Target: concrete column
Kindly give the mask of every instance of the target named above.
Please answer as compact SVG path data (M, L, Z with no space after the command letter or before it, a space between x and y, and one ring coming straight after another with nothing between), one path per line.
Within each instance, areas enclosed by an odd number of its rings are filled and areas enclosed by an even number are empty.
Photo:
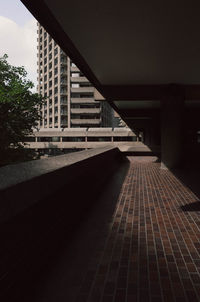
M175 90L174 94L170 93L171 91L162 99L161 104L161 168L163 169L170 168L174 168L180 166L182 158L182 120L184 100L183 96Z
M160 120L158 123L157 121L152 125L151 130L151 144L152 146L159 145L160 145Z

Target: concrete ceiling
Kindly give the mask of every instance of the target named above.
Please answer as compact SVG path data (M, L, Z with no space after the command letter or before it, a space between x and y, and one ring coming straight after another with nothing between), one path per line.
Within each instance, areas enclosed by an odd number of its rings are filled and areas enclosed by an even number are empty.
M158 107L160 105L151 105L160 100L170 86L172 92L182 91L184 98L188 100L200 100L200 41L199 37L200 29L200 0L166 0L154 0L150 1L144 0L86 0L82 1L56 0L21 0L56 41L93 84L118 112L123 108L123 118L125 119L125 110L129 110L139 106L127 102L142 100L141 108ZM153 102L148 104L148 100Z
M102 1L86 0L82 1L48 0L44 0L44 2L54 17L59 23L64 31L85 60L95 76L102 85L169 84L169 83L190 84L200 84L200 41L199 37L200 29L200 23L199 19L200 11L199 0L186 1L180 0L171 0L165 1L155 0L151 1L143 0L128 1L116 0Z

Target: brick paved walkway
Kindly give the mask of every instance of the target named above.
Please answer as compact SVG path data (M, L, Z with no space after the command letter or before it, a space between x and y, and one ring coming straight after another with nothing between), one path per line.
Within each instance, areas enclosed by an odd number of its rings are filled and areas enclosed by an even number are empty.
M182 301L187 301L191 302L200 301L200 211L188 211L189 207L183 205L194 203L198 201L197 197L170 172L166 170L160 170L160 164L155 162L155 158L142 158L130 157L131 164L120 194L115 211L104 235L106 240L100 245L89 265L87 273L79 291L76 302L122 302L147 301L154 302L161 301L165 302Z

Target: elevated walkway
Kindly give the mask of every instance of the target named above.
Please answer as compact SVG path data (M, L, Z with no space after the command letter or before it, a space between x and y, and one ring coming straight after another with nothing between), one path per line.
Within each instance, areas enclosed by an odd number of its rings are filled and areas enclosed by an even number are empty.
M150 302L159 301L164 302L171 301L191 302L200 300L200 209L197 186L194 194L187 186L187 179L184 175L184 171L179 171L175 174L168 170L161 170L156 157L133 157L127 157L128 161L121 163L109 179L91 194L88 194L89 205L79 214L79 207L85 200L84 195L71 207L73 196L70 201L67 197L67 187L61 192L66 192L66 196L62 198L70 205L67 212L62 215L73 223L73 227L62 222L60 236L58 241L55 236L55 226L48 233L48 247L45 252L47 258L36 256L38 265L33 274L21 274L19 267L17 274L21 280L21 286L17 299L9 301L50 302L62 302L66 301L75 302L104 302L108 301L115 302L146 301ZM43 212L43 225L47 221L50 226L48 201ZM35 263L34 254L29 260Z

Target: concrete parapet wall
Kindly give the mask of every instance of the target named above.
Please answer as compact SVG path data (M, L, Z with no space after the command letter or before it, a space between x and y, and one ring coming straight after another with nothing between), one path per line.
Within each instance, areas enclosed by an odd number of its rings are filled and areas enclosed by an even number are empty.
M112 162L116 157L120 155L120 151L116 148L106 147L89 150L38 160L11 165L0 168L0 193L1 197L0 208L0 222L4 221L43 198L50 195L63 186L70 182L75 181L78 187L83 180L79 178L82 173L86 177L90 177L87 173L91 163L98 163L101 159L104 160L109 157ZM81 169L84 167L85 171Z
M84 213L97 200L98 195L107 179L111 176L123 158L121 153L118 148L111 148L107 147L93 150L83 151L71 154L8 166L0 168L0 177L1 181L0 192L1 197L0 208L0 238L1 242L0 257L0 295L3 301L15 301L21 294L32 280L32 276L37 274L40 270L41 266L56 252L58 245L63 243L63 238L67 239L80 222L80 220Z

